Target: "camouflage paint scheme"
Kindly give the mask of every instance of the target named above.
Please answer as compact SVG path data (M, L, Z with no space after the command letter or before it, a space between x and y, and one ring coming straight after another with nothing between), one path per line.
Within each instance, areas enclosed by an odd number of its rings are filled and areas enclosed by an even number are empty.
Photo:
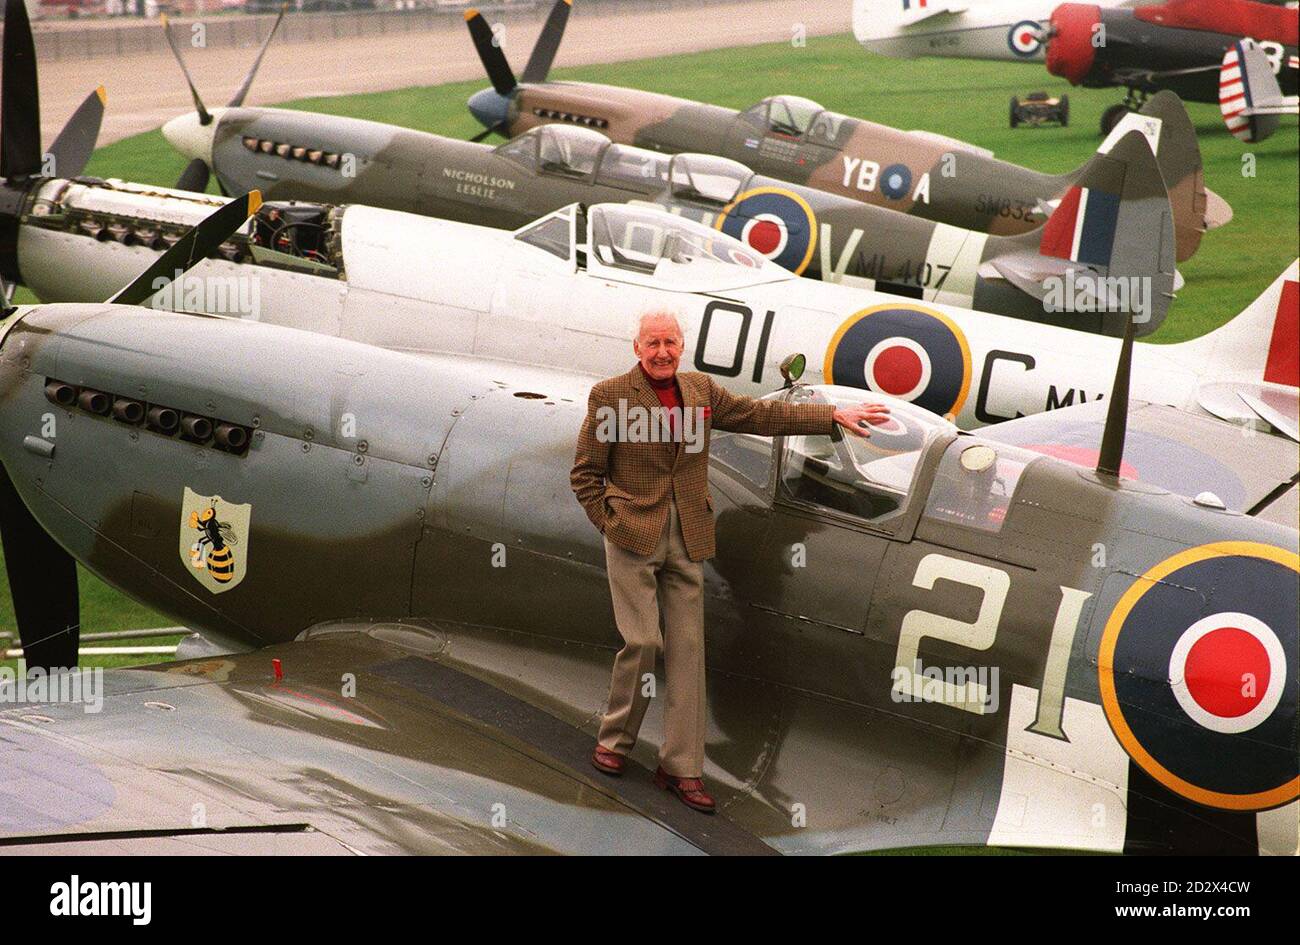
M671 153L697 151L733 158L762 174L963 228L998 235L1023 234L1043 223L1042 207L1060 198L1078 180L1086 165L1064 175L1050 175L994 158L990 152L930 131L908 131L828 111L813 101L789 95L772 96L742 111L641 90L590 83L548 81L549 65L563 36L570 0L558 0L521 80L516 81L499 47L484 45L491 33L480 13L470 10L466 15L472 39L494 85L473 95L469 109L488 130L511 136L541 124L559 122L597 128L615 141ZM1176 95L1170 94L1153 99L1140 113L1167 122L1165 145L1157 155L1173 205L1179 262L1195 255L1203 230L1227 223L1231 212L1220 198L1206 196L1194 128ZM533 58L546 63L535 70Z
M613 151L598 133L586 128L560 127L537 129L496 148L360 120L273 109L214 109L205 153L223 189L231 194L259 188L267 199L356 203L512 230L570 203L648 201L722 229L741 231L765 214L779 214L786 229L782 263L799 274L833 280L866 280L882 291L1038 321L1046 318L1041 300L1043 277L1079 265L1039 254L1041 233L1004 237L963 230L804 186L749 173L747 167L708 156L682 154L670 159L624 145ZM1113 236L1112 265L1092 268L1111 274L1152 278L1153 317L1144 330L1157 328L1173 294L1175 248L1150 239L1170 209L1157 164L1141 136L1132 134L1089 162L1085 184L1122 197L1120 216ZM669 183L681 177L680 167L702 167L727 185L722 199L712 199ZM557 168L543 165L550 148L583 158ZM1124 317L1118 313L1106 319L1106 333L1119 335Z
M1002 160L969 145L937 135L906 131L822 110L812 102L799 110L811 114L803 128L778 126L771 113L792 111L781 96L766 99L742 112L640 91L588 84L552 82L539 87L521 87L511 109L510 135L541 125L591 115L609 123L600 129L616 141L664 152L698 151L730 157L765 175L965 229L999 235L1013 235L1031 231L1043 224L1042 206L1060 199L1088 165L1062 175L1049 175ZM1206 195L1199 149L1187 113L1172 93L1144 105L1141 113L1162 118L1181 146L1165 147L1158 156L1174 209L1179 262L1193 257L1206 228ZM893 192L879 184L883 176L899 173L911 185ZM916 199L922 180L928 182L928 195Z
M0 747L9 756L59 758L46 774L29 772L12 790L79 772L77 801L20 806L0 822L7 838L190 827L192 802L204 799L213 826L281 825L262 848L365 851L588 852L824 852L950 843L1140 851L1295 852L1297 832L1297 530L1249 516L1214 510L1133 479L1117 479L1008 445L1007 440L1049 441L1058 422L1098 423L1098 404L1015 422L974 438L897 401L895 418L932 431L910 448L914 467L897 515L867 520L796 498L786 489L790 443L715 436L711 484L721 552L706 568L711 711L707 769L723 814L708 821L643 790L659 734L652 716L630 776L617 785L583 769L616 641L598 537L569 493L567 473L590 379L497 362L410 355L276 326L99 304L22 307L0 324L0 459L41 526L107 582L213 637L271 650L113 675L104 715L51 706L52 724L7 726ZM1177 628L1224 610L1252 609L1285 646L1285 686L1262 728L1230 736L1166 712L1169 653L1154 642L1134 644L1130 607L1157 590ZM175 547L184 489L250 504L254 556L240 585L216 596L191 579ZM242 456L50 404L47 378L225 419L255 431ZM1209 451L1244 474L1277 460L1266 448L1246 459L1220 423L1135 404L1129 418L1132 456L1171 439ZM926 702L894 699L895 674L916 659L928 667L997 666L996 708L978 712L943 688ZM996 454L1001 488L964 458L985 447ZM1158 576L1199 561L1214 567L1161 582ZM1200 761L1189 781L1170 774L1188 756ZM356 674L356 698L338 696L345 673ZM1122 672L1117 637L1138 663ZM794 546L806 548L806 567L791 567ZM272 679L270 657L283 661L285 679ZM1259 475L1251 497L1275 493Z

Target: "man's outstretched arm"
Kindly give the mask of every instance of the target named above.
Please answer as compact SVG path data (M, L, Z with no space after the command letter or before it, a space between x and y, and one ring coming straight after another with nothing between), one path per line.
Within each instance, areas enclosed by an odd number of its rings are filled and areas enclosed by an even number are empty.
M859 424L866 422L878 422L889 417L888 408L881 404L866 402L841 408L826 403L810 403L796 404L778 400L761 400L731 393L708 377L711 394L713 428L719 430L756 434L766 436L809 434L830 434L837 424L855 435L868 436L868 431Z

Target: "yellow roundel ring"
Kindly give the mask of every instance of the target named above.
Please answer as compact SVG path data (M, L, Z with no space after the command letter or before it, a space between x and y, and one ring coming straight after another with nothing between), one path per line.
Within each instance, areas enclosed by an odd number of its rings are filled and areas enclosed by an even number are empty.
M972 359L969 345L960 327L946 314L902 299L858 311L845 320L832 336L824 355L823 374L826 383L862 388L906 400L939 415L955 420L969 395L972 377Z
M1157 564L1138 578L1119 599L1106 622L1098 649L1098 680L1104 713L1113 732L1130 758L1155 780L1178 795L1210 807L1243 811L1263 810L1291 802L1300 796L1300 774L1265 790L1237 793L1208 789L1170 770L1138 737L1124 712L1117 688L1116 649L1128 618L1145 595L1171 574L1193 565L1226 557L1249 558L1280 565L1300 575L1300 555L1271 545L1248 541L1224 541L1197 546L1178 553Z
M787 189L775 187L759 187L742 192L720 211L714 227L738 240L754 251L801 276L810 264L818 239L816 213L803 197Z

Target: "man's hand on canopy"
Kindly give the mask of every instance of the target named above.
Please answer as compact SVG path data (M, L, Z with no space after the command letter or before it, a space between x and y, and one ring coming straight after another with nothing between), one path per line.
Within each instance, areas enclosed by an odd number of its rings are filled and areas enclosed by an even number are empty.
M833 418L836 423L855 435L866 437L870 435L868 431L863 424L878 424L888 419L890 415L888 407L883 404L867 402L843 407L836 409Z

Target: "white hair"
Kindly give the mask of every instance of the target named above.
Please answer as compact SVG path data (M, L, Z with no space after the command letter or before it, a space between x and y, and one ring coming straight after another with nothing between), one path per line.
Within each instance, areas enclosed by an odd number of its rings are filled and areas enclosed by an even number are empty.
M641 315L638 321L634 340L639 341L646 329L647 323L654 321L665 320L671 321L676 330L678 337L684 341L684 334L679 320L674 312L657 310L647 312Z

